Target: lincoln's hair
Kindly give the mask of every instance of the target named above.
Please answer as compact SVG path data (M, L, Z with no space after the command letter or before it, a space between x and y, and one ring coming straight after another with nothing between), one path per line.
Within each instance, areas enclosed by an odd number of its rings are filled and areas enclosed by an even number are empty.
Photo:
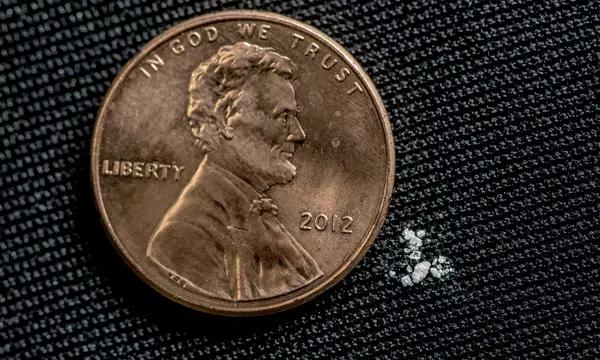
M203 62L194 70L191 76L189 86L189 101L186 115L188 123L196 140L196 144L206 153L215 148L221 138L231 139L232 135L229 119L236 115L242 94L241 88L253 75L267 72L274 73L290 80L296 76L297 68L291 59L276 53L273 49L261 47L244 42L239 42L233 45L221 47L216 54Z

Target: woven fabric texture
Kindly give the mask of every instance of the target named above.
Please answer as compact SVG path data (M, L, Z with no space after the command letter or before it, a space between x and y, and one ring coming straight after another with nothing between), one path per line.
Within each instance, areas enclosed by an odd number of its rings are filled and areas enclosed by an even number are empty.
M584 1L468 0L453 2L438 0L408 1L252 1L133 0L111 1L0 0L0 359L255 359L304 359L363 358L415 359L600 358L600 246L598 170L600 111L600 3L596 0ZM397 158L397 172L392 204L383 230L363 261L342 283L305 306L285 313L256 319L225 319L197 314L161 297L133 275L110 246L94 207L89 178L89 149L96 112L105 93L122 66L149 40L176 23L207 12L244 8L274 11L312 24L342 44L362 63L380 91L392 122ZM450 258L454 272L444 282L429 278L412 287L402 286L406 255L401 235L404 229L425 230L429 240L422 250Z

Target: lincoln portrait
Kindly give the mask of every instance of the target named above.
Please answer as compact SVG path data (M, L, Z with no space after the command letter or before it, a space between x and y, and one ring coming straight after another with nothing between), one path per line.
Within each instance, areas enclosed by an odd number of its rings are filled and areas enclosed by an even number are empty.
M198 65L192 73L189 83L186 119L190 134L196 145L192 151L198 154L199 166L190 180L162 218L151 236L147 249L147 257L171 276L183 282L186 288L215 298L234 301L247 301L267 298L285 294L310 284L323 275L317 263L278 219L278 208L268 194L273 186L288 184L296 176L296 167L292 162L293 153L307 137L297 117L298 109L293 82L298 71L294 61L270 49L242 42L231 45L223 46L212 56Z

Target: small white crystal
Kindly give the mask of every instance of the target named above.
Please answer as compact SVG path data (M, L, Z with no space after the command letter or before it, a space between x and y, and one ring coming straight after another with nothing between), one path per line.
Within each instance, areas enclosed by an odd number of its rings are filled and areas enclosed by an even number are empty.
M414 283L418 283L424 279L429 271L430 267L431 267L431 263L427 261L423 261L415 265L414 270L412 274L412 279Z
M410 276L408 275L406 275L401 278L401 282L403 286L412 286L413 284L413 283Z
M415 233L411 230L407 228L406 227L403 231L403 236L405 240L409 240L415 237Z
M409 246L413 247L414 248L418 248L422 246L422 241L420 238L416 237L409 239Z
M414 251L410 253L409 258L413 260L420 260L422 254L421 251Z
M436 278L440 278L442 275L438 269L434 267L431 267L430 270L431 275L435 277Z

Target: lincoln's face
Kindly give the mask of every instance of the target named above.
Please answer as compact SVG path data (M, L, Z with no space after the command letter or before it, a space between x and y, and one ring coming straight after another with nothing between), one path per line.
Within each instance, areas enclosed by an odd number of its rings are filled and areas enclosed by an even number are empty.
M305 134L296 116L298 106L296 102L294 89L290 81L276 74L270 73L261 73L251 77L242 88L242 92L239 98L238 111L229 121L233 131L233 137L226 141L233 151L238 159L237 163L245 169L244 174L248 181L262 190L266 190L269 186L277 184L284 184L292 180L296 173L296 168L291 161L297 144L305 139Z

